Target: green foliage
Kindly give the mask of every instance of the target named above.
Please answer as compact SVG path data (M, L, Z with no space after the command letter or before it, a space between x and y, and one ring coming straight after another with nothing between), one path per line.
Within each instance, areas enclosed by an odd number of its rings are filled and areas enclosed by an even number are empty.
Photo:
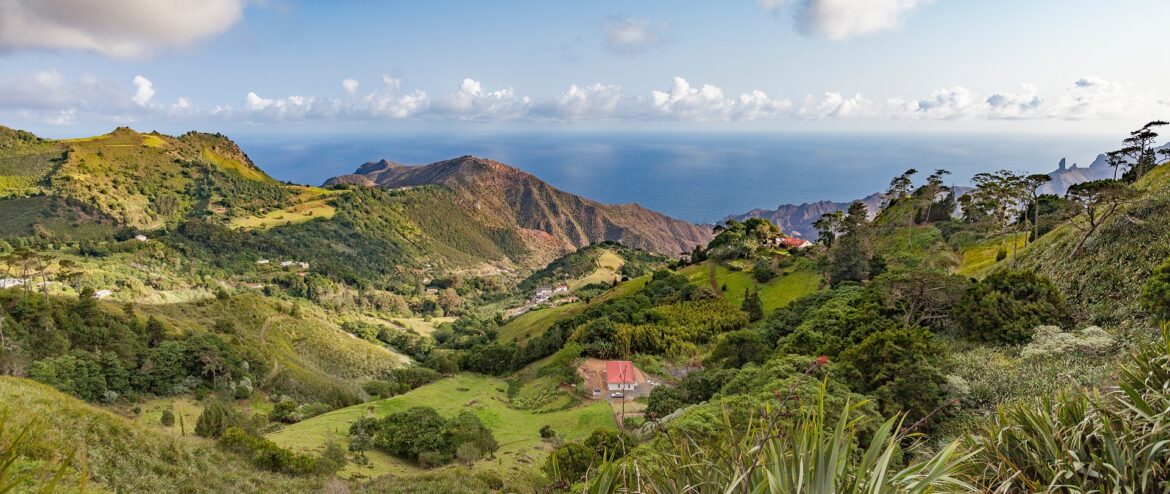
M1114 492L1119 490L1160 491L1170 484L1170 453L1165 440L1170 427L1170 336L1165 334L1156 342L1144 346L1122 370L1117 388L1103 391L1072 390L1004 405L963 442L972 454L971 482L982 491L999 490L1003 492Z
M760 283L765 283L776 277L777 273L773 266L773 263L771 259L761 258L754 263L752 270L752 275L755 280Z
M730 219L722 229L708 245L706 252L706 256L712 259L722 260L739 259L754 259L762 252L769 247L771 241L780 235L780 229L763 218L751 218L741 223Z
M1031 342L1021 350L1020 357L1047 357L1074 353L1084 355L1106 355L1116 348L1116 342L1113 336L1096 326L1090 326L1078 331L1065 332L1055 326L1040 326L1034 330Z
M1064 326L1071 325L1071 318L1063 296L1051 281L1033 271L1021 270L1001 270L974 284L955 308L953 318L966 334L977 340L1010 343L1026 343L1031 337L1031 330L1037 326L1052 324Z
M316 458L302 454L297 454L278 446L274 443L262 437L255 436L238 427L230 427L224 431L218 441L219 446L226 450L240 455L246 458L259 469L293 475L304 475L319 474L332 475L341 466L332 459Z
M160 419L160 424L165 427L169 428L174 426L175 422L175 416L173 411L169 407L162 412Z
M714 347L706 360L706 364L727 368L738 368L750 363L759 363L766 359L771 349L759 332L755 330L741 330L723 334L718 338Z
M744 301L741 307L741 310L746 313L749 322L753 322L761 320L764 315L763 305L760 299L758 290L750 292L745 291Z
M235 411L228 405L217 399L212 399L205 406L197 421L195 429L195 434L201 437L212 438L217 438L223 435L226 430L230 428L235 427L240 423L240 419Z
M894 417L872 429L866 418L854 418L857 405L847 405L834 423L822 401L799 410L791 420L783 419L784 409L756 409L746 425L730 423L726 415L715 423L716 430L711 443L695 443L691 437L678 435L663 446L665 453L653 461L640 461L635 470L630 463L605 462L589 478L590 492L617 493L624 485L637 492L672 492L677 485L704 486L696 492L752 492L833 494L848 493L899 493L972 492L971 486L960 479L962 463L968 458L957 453L957 445L952 443L918 461L899 468L897 460L912 453L903 449L903 445L910 442L899 418ZM868 448L861 448L862 437L870 439Z
M902 414L915 421L924 421L940 407L946 398L945 386L946 382L939 368L943 350L933 339L932 334L924 328L897 328L872 333L858 344L842 352L841 360L846 367L854 390L877 397L882 412L887 416Z
M414 407L404 411L391 414L373 424L363 424L360 429L373 425L373 445L379 449L393 455L414 461L425 468L432 467L447 463L457 454L460 447L467 445L472 446L478 453L493 453L499 446L490 430L485 427L476 415L465 411L448 420L443 419L434 409L425 407ZM465 455L471 451L465 448ZM351 436L355 432L351 426Z
M1145 307L1154 316L1164 321L1170 321L1170 259L1167 259L1155 269L1143 288L1143 299Z

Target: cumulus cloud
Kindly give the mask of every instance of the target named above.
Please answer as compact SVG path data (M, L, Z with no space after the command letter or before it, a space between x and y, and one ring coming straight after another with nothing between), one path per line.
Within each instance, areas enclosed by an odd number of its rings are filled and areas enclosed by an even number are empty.
M385 78L382 85L367 91L355 80L344 80L339 94L322 96L307 95L263 96L257 91L247 92L239 102L203 108L183 96L168 104L159 102L153 82L141 75L128 82L105 81L88 75L69 77L57 71L50 70L0 77L0 117L32 118L49 124L68 125L81 121L96 120L122 123L148 119L223 120L270 122L309 120L339 120L362 121L413 119L423 120L530 121L743 121L786 120L954 120L1035 119L1066 120L1147 119L1162 116L1170 110L1166 97L1140 92L1124 84L1093 77L1081 78L1067 87L1045 92L1031 84L1020 84L1017 89L979 94L962 86L945 87L915 98L872 99L859 93L828 91L797 100L773 96L759 89L734 94L712 83L693 84L684 77L674 77L667 88L629 93L622 86L602 83L576 84L546 98L531 98L517 93L513 88L491 89L472 77L461 80L454 91L434 97L422 90L403 90L401 79Z
M131 100L139 106L146 106L153 97L155 93L152 82L141 75L136 75L131 84L135 87L135 92Z
M728 97L720 87L710 84L694 87L685 78L675 77L670 88L664 91L657 90L651 91L649 101L651 115L671 119L697 121L716 121L768 119L777 117L793 106L790 101L771 99L764 91L757 90L734 97Z
M490 91L484 89L481 82L470 78L464 78L457 91L446 95L437 101L432 108L435 112L461 119L475 120L494 119L506 120L519 117L524 115L531 103L531 99L527 96L521 97L516 96L514 89L508 88Z
M933 0L757 0L757 5L762 9L775 15L791 9L798 30L804 34L821 36L834 40L841 40L891 29L898 27L907 13L916 8L931 2Z
M666 33L668 26L664 23L655 24L649 21L629 18L611 17L604 23L603 27L607 51L622 55L632 55L642 53L652 48L662 45L666 40Z
M358 80L350 78L348 78L341 81L341 85L344 90L351 96L355 95L358 89L360 84Z
M0 0L0 50L46 49L90 51L113 57L124 58L148 56L163 48L186 46L206 38L222 33L241 18L244 0Z
M382 81L385 86L394 90L398 90L401 88L402 82L401 78L394 77L390 75L382 75Z
M575 121L584 120L610 119L618 116L619 106L624 96L622 86L595 83L591 85L581 86L574 84L549 102L538 106L535 111L540 115L554 119Z

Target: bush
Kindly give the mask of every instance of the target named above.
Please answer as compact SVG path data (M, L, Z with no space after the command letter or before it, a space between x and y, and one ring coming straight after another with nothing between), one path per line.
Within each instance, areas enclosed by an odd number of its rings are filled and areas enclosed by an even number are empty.
M1050 280L1032 271L1020 270L1002 270L994 273L971 287L953 310L953 318L971 337L978 340L1013 344L1026 343L1031 337L1031 330L1037 326L1051 324L1066 326L1071 325L1071 318L1063 296Z
M336 469L328 470L334 465L326 465L326 471L322 471L321 461L308 455L294 453L287 449L282 448L267 439L252 435L237 427L231 427L224 431L218 442L223 449L239 454L250 460L256 467L269 471L294 475L305 475L321 473L330 474L336 473Z
M1113 336L1096 326L1087 327L1079 331L1069 332L1064 332L1057 326L1039 326L1033 333L1032 340L1021 352L1021 357L1034 357L1053 356L1074 353L1085 355L1100 355L1108 353L1115 348L1115 341Z
M760 283L765 283L774 278L777 274L770 259L762 258L755 261L752 271L752 275L754 279Z
M173 412L170 408L163 410L160 420L161 425L165 427L173 427L175 422L175 417Z
M541 439L548 439L556 437L556 431L549 425L545 425L540 428L539 432Z
M492 434L473 413L465 411L446 421L433 409L425 407L415 407L402 412L393 413L376 422L363 422L359 428L356 422L351 428L351 436L363 432L366 427L373 427L373 445L384 452L417 462L421 467L428 468L444 464L457 454L460 446L472 445L479 454L492 453L499 448ZM465 453L471 452L465 448Z
M228 429L238 425L238 421L235 413L228 405L217 399L213 399L208 402L199 417L195 429L195 434L201 437L210 438L218 438Z

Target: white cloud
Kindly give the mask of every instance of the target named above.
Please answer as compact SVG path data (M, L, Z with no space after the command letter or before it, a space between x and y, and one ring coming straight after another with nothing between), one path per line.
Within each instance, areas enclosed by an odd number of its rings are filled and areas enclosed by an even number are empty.
M982 109L983 102L978 102L969 90L961 86L957 86L953 88L946 88L933 91L929 97L912 102L908 108L915 117L931 119L957 119L974 116Z
M1038 87L1026 83L1021 85L1019 93L1003 92L992 94L984 100L988 107L988 116L992 118L1015 119L1035 117L1042 108L1044 101L1038 94Z
M469 78L464 78L457 91L444 96L433 105L432 109L437 113L454 117L458 119L479 120L506 120L523 116L532 102L529 97L517 97L513 88L509 88L491 91L484 90L480 81Z
M650 49L662 45L666 40L666 33L668 26L664 23L656 24L646 20L628 18L610 17L603 26L607 50L613 53L624 55L640 54Z
M386 117L399 119L412 117L417 115L430 106L430 100L426 92L416 91L406 94L397 94L397 89L390 93L382 93L376 92L368 94L363 98L362 106L354 109L351 113L355 116L363 114L373 118L382 118Z
M700 87L694 87L684 78L675 76L670 89L665 91L651 90L649 101L649 112L651 116L680 120L697 121L716 121L770 119L780 116L793 105L789 100L774 100L762 91L757 90L734 97L727 97L722 89L712 84L705 84Z
M821 36L834 40L841 40L896 28L908 12L933 0L757 0L757 6L770 13L777 14L791 8L798 30L805 34Z
M826 93L819 99L809 95L804 101L797 113L800 117L814 119L872 118L875 114L877 104L858 93L848 97L839 92L831 91Z
M132 83L135 88L134 96L131 98L133 102L140 106L146 106L153 97L155 93L152 82L141 75L136 75L132 82Z
M608 119L616 117L623 98L623 90L621 86L596 83L591 85L583 86L571 85L568 89L546 104L540 106L537 110L539 114L550 118L575 121L580 120Z
M208 37L222 33L241 18L244 0L0 0L0 50L46 49L51 50L82 50L120 58L148 56L164 48L186 46Z
M359 80L348 78L341 81L341 85L344 90L351 96L355 95L360 85Z

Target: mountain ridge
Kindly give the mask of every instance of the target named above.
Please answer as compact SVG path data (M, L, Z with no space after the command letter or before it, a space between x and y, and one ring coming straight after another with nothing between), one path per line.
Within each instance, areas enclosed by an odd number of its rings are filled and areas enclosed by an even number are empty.
M349 183L391 189L436 185L451 189L472 209L499 212L489 220L531 232L559 246L563 253L600 241L617 241L630 246L672 255L688 251L696 245L704 244L712 238L709 228L673 218L635 204L606 204L561 190L520 169L494 160L467 155L418 166L404 166L385 160L363 164L355 173L332 178L326 181L325 186Z

